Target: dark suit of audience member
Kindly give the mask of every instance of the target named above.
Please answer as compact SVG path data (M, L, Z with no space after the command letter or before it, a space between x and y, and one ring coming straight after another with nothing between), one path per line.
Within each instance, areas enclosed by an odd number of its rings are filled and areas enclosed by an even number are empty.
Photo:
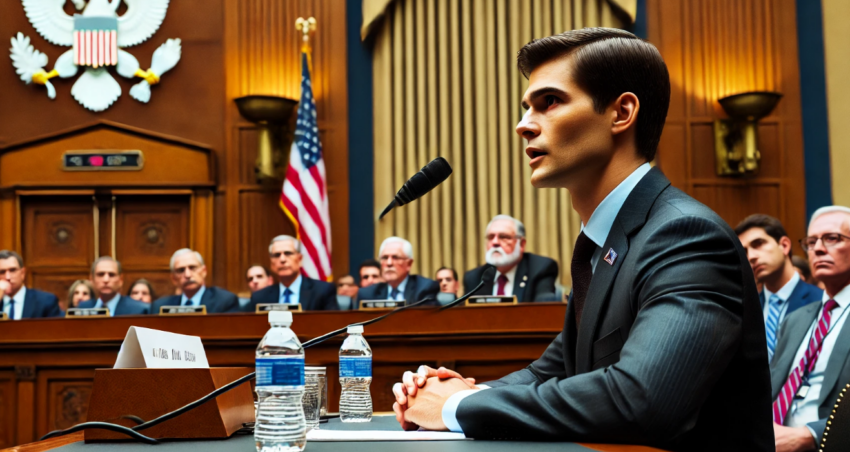
M435 296L440 292L439 284L433 280L419 275L409 274L403 290L403 296L406 304L410 304L429 298L435 299L422 305L423 306L440 306ZM390 295L392 290L388 283L382 282L358 290L358 301L369 300L383 300L390 299Z
M823 293L823 290L816 286L807 283L801 278L792 292L787 301L788 305L785 315L786 317L798 309L811 303L821 301ZM763 291L759 293L760 306L764 309L765 299L764 293Z
M301 309L305 311L339 310L336 295L336 289L334 285L330 283L305 277L302 275L300 278L300 286L298 293L297 301L301 304ZM255 312L257 304L273 304L285 302L282 296L281 283L277 283L253 293L251 296L251 301L245 309L249 312Z
M200 305L206 306L207 314L220 313L235 312L239 311L239 304L238 297L234 294L224 289L217 287L204 287L204 291L200 300ZM160 298L153 303L151 309L151 314L159 314L161 306L179 306L183 304L182 299L183 295L172 295ZM186 303L192 306L193 303Z
M121 295L115 295L119 298L114 310L110 309L110 316L125 315L141 315L150 313L150 305L133 299L127 296ZM82 301L77 308L95 308L97 305L98 299ZM105 302L99 307L109 307L109 302Z
M22 311L17 307L16 311L22 312L19 318L17 314L9 317L16 319L39 318L60 317L64 314L59 307L58 298L53 294L30 288L22 288L24 291ZM5 302L11 307L10 299Z
M514 279L512 292L519 302L527 302L540 301L544 298L552 300L555 296L555 284L559 271L557 262L549 258L529 253L525 253L517 265ZM491 265L486 264L464 273L464 290L470 290L478 285L485 269ZM482 288L475 292L475 295L494 295L495 280L493 281L486 281Z

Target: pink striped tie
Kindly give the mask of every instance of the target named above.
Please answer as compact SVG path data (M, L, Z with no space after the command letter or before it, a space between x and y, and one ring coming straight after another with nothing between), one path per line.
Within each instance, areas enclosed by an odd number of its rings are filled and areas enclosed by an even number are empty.
M786 382L773 405L773 419L775 423L783 425L792 402L798 390L802 384L802 378L804 374L811 373L815 366L822 346L823 341L829 329L831 317L831 311L839 305L835 300L830 299L825 304L820 321L805 353L798 365L793 371Z

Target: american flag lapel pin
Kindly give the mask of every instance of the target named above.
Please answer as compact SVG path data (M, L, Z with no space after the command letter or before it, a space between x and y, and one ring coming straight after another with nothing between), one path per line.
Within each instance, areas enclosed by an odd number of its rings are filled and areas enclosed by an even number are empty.
M608 252L607 253L604 258L604 261L608 263L609 265L613 266L616 259L618 255L613 249L614 248L609 248Z

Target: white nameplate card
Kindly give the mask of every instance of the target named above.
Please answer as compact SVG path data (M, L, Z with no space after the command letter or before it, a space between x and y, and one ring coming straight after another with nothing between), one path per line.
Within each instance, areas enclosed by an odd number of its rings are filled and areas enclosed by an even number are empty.
M200 305L198 306L161 306L159 314L162 315L206 315L207 313L205 305Z
M283 311L302 312L301 304L277 303L271 303L267 304L257 304L255 309L255 313L266 313L270 311Z
M108 308L103 307L101 308L71 308L67 311L65 316L68 318L97 318L110 317L110 313Z
M404 300L364 300L360 302L360 310L388 310L393 309L404 306L407 302Z
M473 296L466 300L465 306L491 306L496 305L517 304L517 300L515 296Z
M183 335L140 327L131 326L128 331L120 350L114 368L118 369L127 368L210 368L200 337Z

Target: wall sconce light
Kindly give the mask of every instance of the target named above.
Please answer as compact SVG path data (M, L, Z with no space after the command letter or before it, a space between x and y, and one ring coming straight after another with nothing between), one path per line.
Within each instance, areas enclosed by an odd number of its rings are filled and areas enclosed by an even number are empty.
M725 112L729 115L729 119L718 119L714 121L715 148L716 158L716 170L718 176L740 176L757 173L759 168L760 154L757 144L757 122L771 113L781 98L783 94L772 92L746 92L725 97L718 100Z
M274 96L250 95L235 99L237 107L243 118L258 125L259 129L257 157L255 165L255 173L258 181L282 179L281 169L285 167L287 159L283 152L283 132L291 117L295 107L299 103L292 99Z

